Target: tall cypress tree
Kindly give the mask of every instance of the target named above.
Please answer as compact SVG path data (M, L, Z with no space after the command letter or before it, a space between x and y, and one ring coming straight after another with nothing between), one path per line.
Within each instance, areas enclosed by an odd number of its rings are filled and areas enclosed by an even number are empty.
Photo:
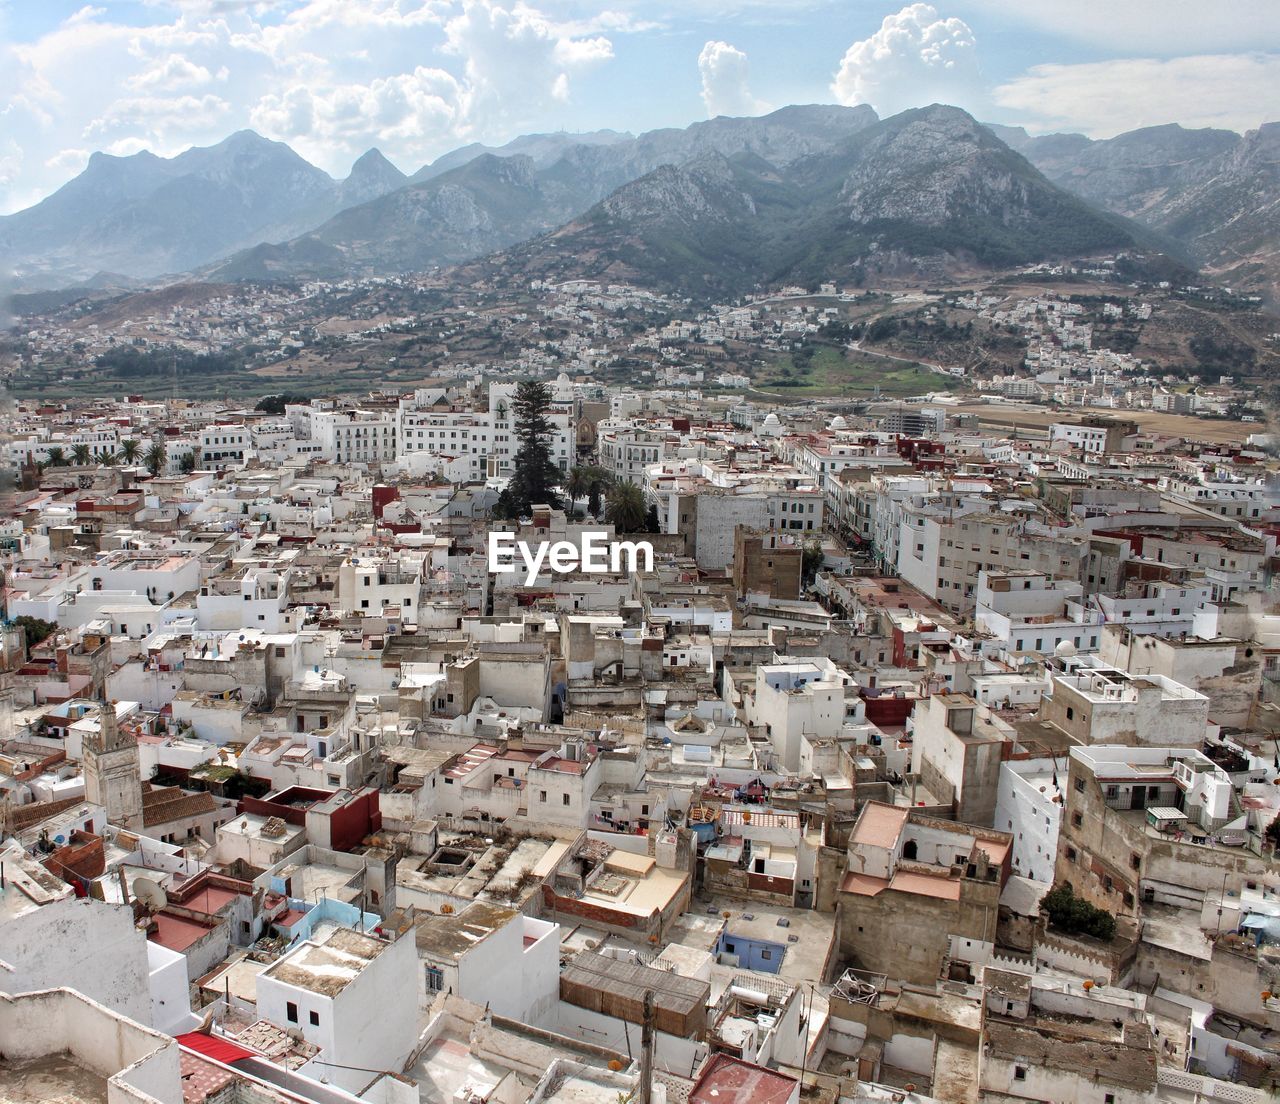
M512 462L512 477L498 500L497 513L507 517L527 516L534 504L546 504L556 508L561 504L558 488L564 477L552 458L550 442L554 431L547 414L552 400L550 389L544 382L529 380L518 384L512 403L514 431L520 443Z

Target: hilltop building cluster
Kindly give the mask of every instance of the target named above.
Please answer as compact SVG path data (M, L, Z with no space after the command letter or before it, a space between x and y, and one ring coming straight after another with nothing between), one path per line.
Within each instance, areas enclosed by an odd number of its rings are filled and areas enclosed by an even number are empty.
M0 523L4 612L0 674L0 1097L188 1103L438 1104L1075 1101L1261 1104L1280 1090L1280 614L1275 590L1280 474L1262 439L1224 446L1151 431L1126 415L1064 411L1042 428L1006 430L942 401L784 406L736 395L602 383L560 366L548 372L551 463L582 492L501 522L492 516L520 450L511 383L458 378L360 397L296 400L271 413L234 401L19 402L7 446L18 484ZM529 543L644 538L655 552L649 570L493 574L485 546L495 528ZM1007 318L1051 334L1056 358L1090 356L1089 332L1067 307L1038 303ZM737 340L758 318L750 303L702 320L700 337ZM608 502L621 486L644 498L646 532L618 532ZM574 310L606 309L612 290L584 286ZM1037 369L1077 375L1038 346Z

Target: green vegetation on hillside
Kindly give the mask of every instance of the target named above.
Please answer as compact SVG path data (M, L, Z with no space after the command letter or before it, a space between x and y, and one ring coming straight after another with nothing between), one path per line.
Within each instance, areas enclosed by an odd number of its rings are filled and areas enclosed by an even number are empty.
M849 352L842 348L819 342L805 342L796 350L779 358L757 380L758 389L797 397L873 395L878 387L880 394L887 398L921 395L934 391L953 390L963 386L959 380L936 372L924 366L879 357L870 352Z

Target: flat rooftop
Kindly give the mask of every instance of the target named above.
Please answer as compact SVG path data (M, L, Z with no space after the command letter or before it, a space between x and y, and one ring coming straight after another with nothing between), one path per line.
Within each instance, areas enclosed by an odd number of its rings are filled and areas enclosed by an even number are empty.
M0 1100L10 1104L106 1104L108 1097L107 1080L81 1065L66 1052L27 1060L13 1061L0 1059Z
M345 928L336 928L321 941L306 941L276 962L264 973L273 979L332 998L355 979L368 963L378 956L389 944L373 937Z
M416 944L420 952L425 952L436 958L460 958L482 941L514 920L518 912L483 901L476 901L458 913L450 915L428 915L421 917L415 928Z
M420 1104L451 1104L459 1099L464 1086L485 1097L508 1073L508 1069L474 1056L468 1035L447 1027L428 1043L413 1066L405 1072L417 1083Z

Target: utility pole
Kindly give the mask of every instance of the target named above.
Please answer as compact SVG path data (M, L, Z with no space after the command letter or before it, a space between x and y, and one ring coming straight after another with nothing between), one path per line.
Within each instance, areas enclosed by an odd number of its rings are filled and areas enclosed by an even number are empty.
M640 1072L640 1104L651 1104L651 1096L653 1071L654 1027L654 992L646 988L643 998L641 1065Z

